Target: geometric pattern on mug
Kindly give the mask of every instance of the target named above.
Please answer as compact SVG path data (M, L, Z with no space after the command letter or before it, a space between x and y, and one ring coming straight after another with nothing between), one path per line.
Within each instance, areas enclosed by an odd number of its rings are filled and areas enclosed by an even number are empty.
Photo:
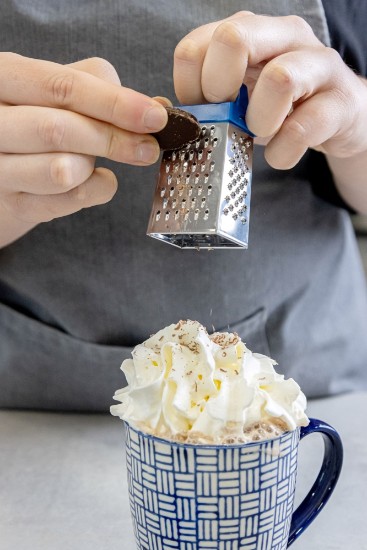
M136 431L127 425L126 434L126 453L130 504L138 550L284 550L287 546L291 517L293 510L297 465L299 430L288 433L277 439L240 446L205 446L182 445L154 438Z

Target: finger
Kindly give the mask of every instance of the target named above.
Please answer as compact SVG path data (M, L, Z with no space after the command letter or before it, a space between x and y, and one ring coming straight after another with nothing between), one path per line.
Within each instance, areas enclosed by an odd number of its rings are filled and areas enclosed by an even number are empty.
M213 97L218 101L224 101L235 96L238 91L238 80L232 76L231 66L234 62L236 68L242 70L243 80L247 66L253 67L266 60L267 61L284 53L307 46L317 46L321 44L306 21L296 16L274 17L255 15L249 12L240 12L225 20L196 29L181 41L176 49L174 64L174 76L176 93L181 101L188 103L197 101L204 97L209 99ZM227 81L227 73L230 69L231 78ZM233 57L229 54L235 44ZM202 72L205 59L205 73ZM224 25L224 30L220 29L220 25ZM237 44L240 40L242 45Z
M277 17L252 14L248 12L240 12L237 17L230 18L230 22L235 28L241 32L242 38L247 44L248 58L248 66L255 66L264 61L267 61L288 52L299 49L303 49L307 47L320 47L322 44L315 35L310 25L302 18L294 15Z
M94 171L94 157L68 153L47 153L43 154L6 154L0 155L0 189L11 192L26 192L34 194L56 194L65 192L72 189L88 179Z
M253 133L261 137L267 137L278 131L292 108L293 104L299 100L303 101L318 92L324 90L333 85L335 81L341 59L334 49L323 47L314 47L309 49L293 51L279 56L265 65L259 76L252 93L246 115L246 122Z
M201 79L202 73L202 69L207 49L213 34L220 22L215 22L201 26L190 33L176 45L174 56L173 74L175 91L177 97L182 104L197 104L205 102L205 98L203 92Z
M88 73L101 79L116 85L121 86L121 82L117 72L114 66L110 63L104 59L97 57L94 57L85 59L72 63L66 65L66 66Z
M236 98L239 89L244 79L248 62L248 45L244 39L242 28L240 23L244 20L242 18L238 20L234 19L225 21L216 28L209 44L203 64L201 81L203 93L207 101L214 102L232 101ZM225 68L225 78L218 78L218 68Z
M320 146L332 137L336 135L342 126L342 121L344 116L343 109L340 104L336 101L332 91L318 93L298 106L283 124L280 130L270 141L265 150L265 158L272 167L279 169L289 169L296 165L305 153L308 148Z
M117 181L115 176L111 171L104 168L97 168L88 180L76 188L65 193L58 194L42 195L23 193L12 194L7 203L7 207L15 217L25 222L32 223L39 223L72 214L86 208L97 205L103 204L111 200L117 189Z
M151 136L131 133L108 124L66 110L25 106L15 106L11 107L0 107L0 116L2 127L2 131L0 135L0 151L7 153L38 153L63 151L105 157L116 161L143 166L154 162L158 159L160 152L157 141Z
M162 105L150 98L136 91L107 82L97 77L80 70L48 61L27 58L11 53L2 53L1 57L0 70L0 80L2 84L0 92L0 101L17 105L36 105L48 107L64 108L96 119L105 121L124 129L139 133L153 132L161 129L167 124L167 114Z
M178 44L175 50L174 57L174 68L173 72L174 76L175 93L181 103L192 104L204 103L208 100L204 95L202 85L202 68L209 45L215 31L223 21L216 21L195 29L182 39ZM246 12L242 11L227 18L224 21L228 21L249 15L253 15L252 12ZM218 77L218 70L216 76Z
M174 55L174 66L173 73L175 93L180 103L185 104L201 104L205 102L204 94L202 90L201 79L202 67L205 56L205 46L204 37L199 42L186 36L176 47Z

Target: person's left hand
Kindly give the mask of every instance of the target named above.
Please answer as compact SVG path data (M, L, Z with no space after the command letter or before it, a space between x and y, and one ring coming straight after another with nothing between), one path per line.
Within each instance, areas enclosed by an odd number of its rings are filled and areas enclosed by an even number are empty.
M296 16L274 17L256 15L250 12L240 12L224 20L208 24L193 30L176 47L174 59L174 78L177 97L183 104L234 100L243 81L249 87L250 98L246 119L249 129L267 144L265 155L269 164L276 168L285 169L293 167L302 157L308 148L314 148L334 157L351 157L367 150L367 88L366 81L354 73L343 61L337 51L321 44L306 21Z

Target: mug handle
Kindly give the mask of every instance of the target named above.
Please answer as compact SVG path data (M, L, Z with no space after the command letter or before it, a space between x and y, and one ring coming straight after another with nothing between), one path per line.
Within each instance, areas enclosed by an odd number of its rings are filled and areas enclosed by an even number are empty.
M310 419L310 424L306 427L301 429L300 436L300 440L312 433L320 433L324 441L324 456L322 465L317 478L311 489L303 501L293 513L292 518L288 543L288 547L297 539L318 515L330 497L336 485L342 468L343 460L343 446L339 435L334 428L322 421L317 419Z

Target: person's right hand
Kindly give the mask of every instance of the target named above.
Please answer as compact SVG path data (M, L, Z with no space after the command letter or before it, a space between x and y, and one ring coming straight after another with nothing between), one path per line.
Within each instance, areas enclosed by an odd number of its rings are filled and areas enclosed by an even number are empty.
M65 66L52 62L28 58L12 53L0 53L0 233L9 233L0 245L15 239L39 223L70 214L83 208L107 202L112 198L117 188L116 176L106 168L95 168L95 157L99 156L125 163L142 166L154 163L159 158L159 147L157 141L149 134L163 128L167 121L166 111L159 102L142 94L122 86L115 70L109 62L98 58L92 58Z

